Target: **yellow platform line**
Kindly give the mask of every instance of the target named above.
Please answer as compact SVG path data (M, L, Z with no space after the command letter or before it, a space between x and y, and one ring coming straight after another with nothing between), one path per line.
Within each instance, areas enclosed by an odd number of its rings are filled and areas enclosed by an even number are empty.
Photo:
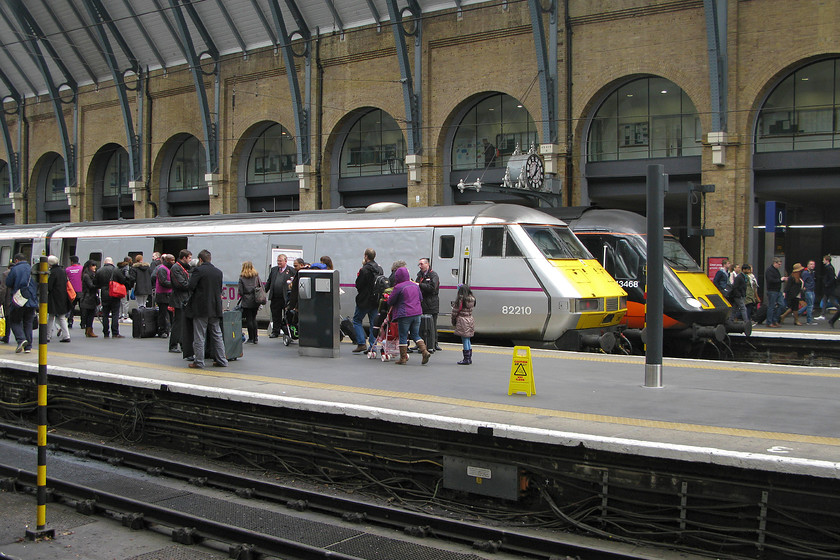
M334 391L371 396L404 399L476 409L481 409L586 422L593 422L634 427L650 428L701 434L722 435L732 437L764 439L779 442L805 443L832 446L840 446L840 438L703 425L604 415L563 411L534 407L477 401L441 396L330 384L326 383L264 376L240 373L221 369L206 369L202 370L168 366L155 365L154 368L158 370L192 374L202 376L251 381L305 388ZM86 360L107 363L114 363L148 369L149 363L93 356L85 356ZM79 358L78 354L51 352L52 355L71 358ZM510 355L509 352L482 349L481 353ZM578 359L572 355L567 359ZM559 358L568 358L564 355Z

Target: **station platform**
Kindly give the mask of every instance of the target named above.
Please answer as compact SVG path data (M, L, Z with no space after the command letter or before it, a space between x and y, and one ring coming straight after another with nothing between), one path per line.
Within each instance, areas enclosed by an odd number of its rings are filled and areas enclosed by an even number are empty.
M455 365L461 358L461 345L442 343L443 351L435 353L425 367L417 354L411 354L408 365L398 366L351 353L352 344L342 343L338 358L301 357L297 347L261 335L259 345L245 345L245 355L225 368L189 369L180 354L168 353L165 339L90 339L74 328L70 344L48 344L47 358L50 375L80 378L153 389L165 386L169 392L381 420L400 424L474 433L480 428L492 428L495 436L566 446L578 446L645 457L656 457L834 479L840 477L840 370L833 368L668 359L662 363L662 388L645 388L645 357L531 350L536 395L508 394L514 349L473 345L473 366ZM7 369L37 372L38 352L16 354L14 344L0 346L0 364ZM777 336L792 329L767 329ZM799 335L807 327L793 327Z

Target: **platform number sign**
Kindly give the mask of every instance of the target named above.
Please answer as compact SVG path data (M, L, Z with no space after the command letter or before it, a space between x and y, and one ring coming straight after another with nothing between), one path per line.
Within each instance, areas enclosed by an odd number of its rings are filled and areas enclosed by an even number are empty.
M778 228L786 226L786 204L774 201L767 201L765 204L765 231L768 233L773 233L777 231Z

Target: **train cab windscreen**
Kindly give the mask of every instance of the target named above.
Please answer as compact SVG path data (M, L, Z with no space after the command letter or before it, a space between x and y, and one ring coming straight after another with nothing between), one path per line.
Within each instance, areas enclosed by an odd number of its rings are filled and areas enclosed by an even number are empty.
M570 230L566 228L543 226L526 226L524 229L531 239L546 258L553 259L592 259L592 257L580 241L574 236Z
M666 236L664 240L664 259L668 266L675 270L695 272L701 271L698 265L679 242L675 237Z

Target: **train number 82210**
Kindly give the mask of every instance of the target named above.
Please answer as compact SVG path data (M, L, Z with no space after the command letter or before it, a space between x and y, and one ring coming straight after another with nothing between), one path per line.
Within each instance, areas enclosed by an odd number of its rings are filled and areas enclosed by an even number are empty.
M504 315L532 315L532 307L528 306L510 305L512 306L501 306L501 313Z

